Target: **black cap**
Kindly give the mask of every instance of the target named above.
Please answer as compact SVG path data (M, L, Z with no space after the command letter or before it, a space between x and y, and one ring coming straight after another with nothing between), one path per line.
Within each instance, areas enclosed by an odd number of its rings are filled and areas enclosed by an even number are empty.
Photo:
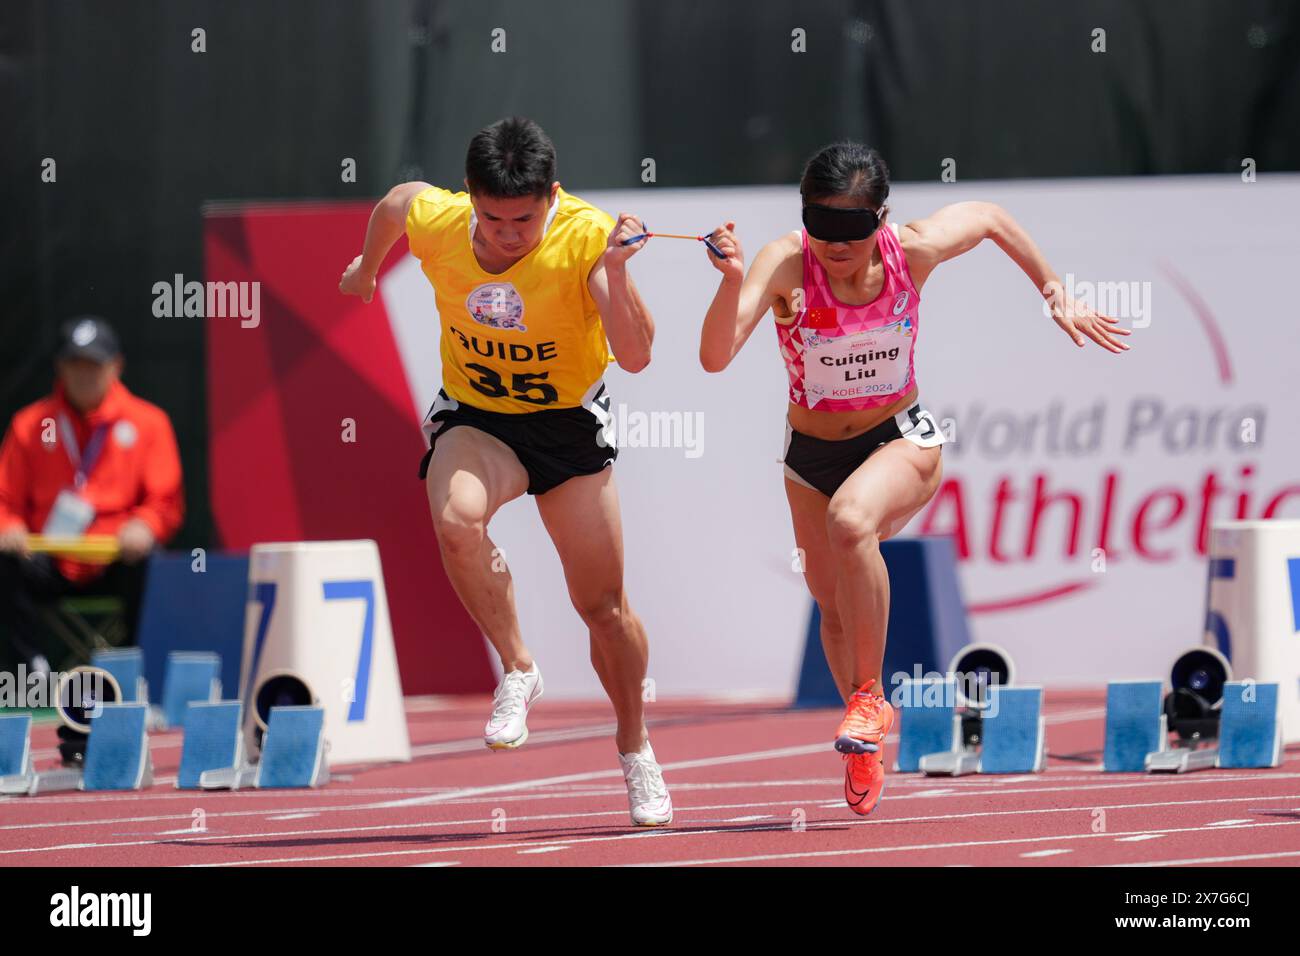
M103 363L113 360L122 354L116 334L106 321L99 317L86 315L75 318L63 324L60 335L61 342L57 357L61 359L83 358Z

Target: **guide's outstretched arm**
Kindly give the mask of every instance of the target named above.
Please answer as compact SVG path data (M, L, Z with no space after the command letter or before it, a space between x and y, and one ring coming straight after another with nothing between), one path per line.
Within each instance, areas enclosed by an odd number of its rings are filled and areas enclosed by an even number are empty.
M357 295L366 303L370 302L374 294L378 269L394 243L404 234L410 204L417 195L431 186L426 182L409 182L395 186L375 207L368 223L362 253L353 260L344 271L339 286L340 292L346 295Z

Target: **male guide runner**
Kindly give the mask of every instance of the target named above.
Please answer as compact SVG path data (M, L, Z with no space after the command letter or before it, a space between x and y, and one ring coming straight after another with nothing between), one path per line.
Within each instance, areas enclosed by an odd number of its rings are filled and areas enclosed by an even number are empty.
M562 189L555 177L555 149L538 124L513 116L483 129L470 141L464 191L455 193L421 182L399 184L374 208L361 253L344 271L339 290L371 300L380 263L403 232L435 291L440 321L443 385L423 423L430 447L420 464L444 567L461 601L500 656L504 673L484 737L491 749L515 749L527 740L526 712L544 690L540 672L522 638L514 604L512 578L487 532L491 517L507 502L530 493L560 557L572 603L589 630L591 660L618 716L616 738L634 825L655 826L672 822L672 803L646 733L641 692L649 655L644 630L624 591L621 519L611 465L617 456L603 373L612 360L631 373L642 370L650 360L655 324L627 271L627 260L647 242L621 243L646 231L640 219L624 212L615 219Z

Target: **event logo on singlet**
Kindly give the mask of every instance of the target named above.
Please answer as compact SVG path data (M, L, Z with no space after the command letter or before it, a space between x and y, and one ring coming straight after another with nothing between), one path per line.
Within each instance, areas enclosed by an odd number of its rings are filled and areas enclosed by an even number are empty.
M809 407L814 407L822 400L843 401L884 394L901 394L908 386L914 330L912 317L908 314L890 325L840 336L827 337L807 330L801 330L804 346L804 383Z
M469 315L475 322L496 329L526 331L526 327L522 322L524 308L521 295L510 282L493 282L478 286L467 296L466 307Z

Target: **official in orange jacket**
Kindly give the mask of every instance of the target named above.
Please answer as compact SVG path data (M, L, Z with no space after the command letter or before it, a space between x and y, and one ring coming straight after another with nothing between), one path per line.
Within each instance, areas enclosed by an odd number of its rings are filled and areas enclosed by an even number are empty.
M173 429L165 411L135 396L119 380L124 363L115 333L104 320L87 316L65 324L56 363L57 379L53 394L22 409L14 416L0 449L0 665L9 656L42 670L40 608L68 595L114 595L123 600L128 627L134 636L149 552L170 539L182 523L184 508L180 461ZM29 532L61 536L110 535L117 538L120 558L107 567L28 552Z

